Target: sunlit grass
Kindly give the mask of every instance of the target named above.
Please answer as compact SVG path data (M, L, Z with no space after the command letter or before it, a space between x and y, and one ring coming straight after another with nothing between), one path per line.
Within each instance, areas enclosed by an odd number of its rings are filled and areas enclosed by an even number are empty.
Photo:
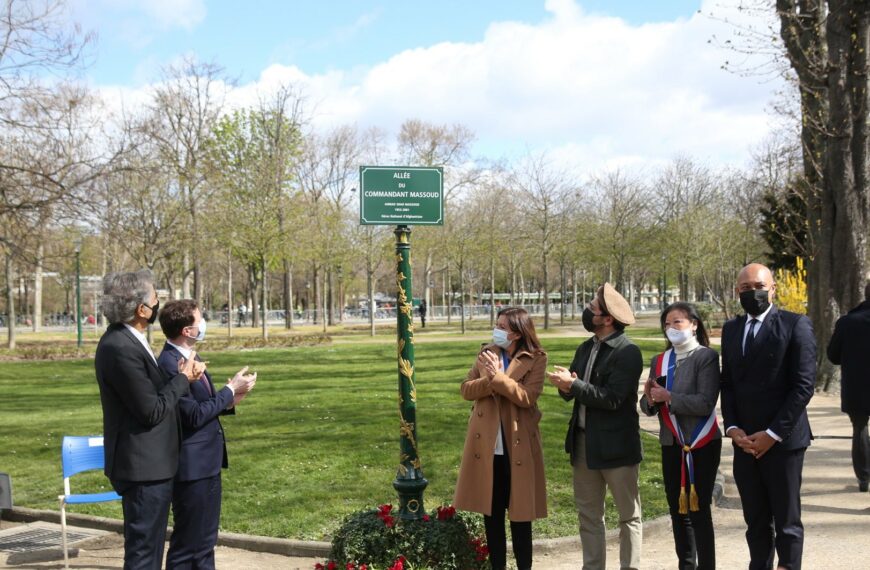
M281 537L320 539L330 534L346 513L396 499L392 485L398 460L397 377L394 346L389 336L367 343L361 334L351 342L323 346L210 353L203 347L216 383L248 364L260 374L256 390L240 407L236 416L223 419L229 446L230 468L224 472L224 500L222 524L223 530ZM61 436L96 434L102 430L98 390L90 359L53 362L5 362L0 369L0 415L4 432L0 446L0 470L12 474L16 506L56 509L61 485L59 454ZM469 404L460 398L458 388L486 331L455 341L438 340L437 327L430 342L428 328L416 346L418 402L418 437L424 472L430 483L425 495L427 508L451 501L464 439ZM560 536L576 534L570 466L562 447L571 409L548 384L539 402L543 415L541 426L548 481L549 519L535 523L535 536ZM641 468L643 513L646 519L666 512L657 441L644 435L645 458ZM579 339L544 335L551 363L569 364ZM119 503L75 506L72 511L121 518ZM661 347L661 342L641 341L646 360ZM95 474L89 483L107 487L107 481ZM610 508L609 523L616 521Z

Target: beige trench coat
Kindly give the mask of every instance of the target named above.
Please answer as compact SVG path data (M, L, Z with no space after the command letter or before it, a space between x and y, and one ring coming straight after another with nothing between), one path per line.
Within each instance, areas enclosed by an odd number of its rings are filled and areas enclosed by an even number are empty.
M542 351L534 353L520 351L514 357L506 371L498 373L490 382L478 369L477 360L460 387L463 398L474 402L469 422L453 504L458 509L490 515L493 492L493 460L499 417L504 432L511 469L509 519L516 522L529 521L547 516L545 475L539 424L541 413L535 404L543 389L547 355ZM489 349L501 357L501 349L493 345L486 345L483 350Z

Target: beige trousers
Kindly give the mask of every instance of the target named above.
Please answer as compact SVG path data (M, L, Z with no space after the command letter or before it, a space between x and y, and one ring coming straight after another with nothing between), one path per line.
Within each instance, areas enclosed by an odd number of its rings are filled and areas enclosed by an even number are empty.
M638 486L639 464L619 468L595 470L586 467L585 434L579 429L574 443L575 453L575 462L573 468L574 500L578 512L580 536L583 554L583 570L605 570L606 565L605 518L605 496L607 488L609 488L619 515L620 567L625 570L635 570L639 568L641 554L642 532L641 506Z

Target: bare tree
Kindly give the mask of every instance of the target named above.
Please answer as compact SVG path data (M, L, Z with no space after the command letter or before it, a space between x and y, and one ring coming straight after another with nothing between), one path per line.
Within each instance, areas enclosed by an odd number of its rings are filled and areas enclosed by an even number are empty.
M572 191L567 173L553 167L545 154L529 154L511 175L511 186L521 195L521 207L528 212L527 219L536 241L542 275L541 287L544 295L544 328L548 329L550 325L550 294L549 265L551 251L556 239L561 210L571 198Z
M154 89L150 106L151 118L143 127L145 133L153 139L179 190L188 219L190 238L184 245L182 276L182 296L190 297L190 281L192 277L194 287L193 296L201 304L203 295L201 238L203 231L199 213L209 187L205 182L205 146L223 109L228 80L223 76L223 69L216 64L199 62L191 58L185 58L181 63L165 68L161 82Z
M468 164L471 146L474 140L474 133L462 124L446 125L436 125L416 119L409 119L402 124L397 140L401 162L411 166L444 167L444 203L449 203L462 189L471 185L481 176L480 170ZM441 243L440 228L421 228L415 233L414 246L424 259L423 278L423 298L431 305L430 290L429 283L432 277L436 254ZM449 217L444 224L449 225Z

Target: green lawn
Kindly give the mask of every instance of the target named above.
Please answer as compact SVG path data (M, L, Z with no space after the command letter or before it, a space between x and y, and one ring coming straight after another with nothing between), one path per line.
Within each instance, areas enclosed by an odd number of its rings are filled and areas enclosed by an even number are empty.
M396 499L391 485L398 461L397 382L394 344L381 341L355 342L313 347L210 353L202 347L216 382L248 364L260 374L257 388L240 407L236 416L223 419L229 447L230 469L224 472L223 530L305 540L327 538L346 513ZM91 360L46 362L4 362L0 368L2 434L0 470L12 475L15 505L57 510L56 496L61 490L59 451L61 436L101 433L101 409ZM460 399L458 387L474 357L480 340L443 341L433 338L416 344L419 448L429 486L425 495L427 509L450 501L460 459L470 404ZM549 518L535 524L535 536L564 536L576 533L570 467L562 445L571 409L548 383L539 402L543 414L542 429L548 482ZM641 471L644 518L651 518L666 513L657 440L644 434L645 459ZM572 338L544 338L551 364L569 364L578 340ZM75 506L72 511L121 518L119 503ZM662 342L641 341L646 362ZM107 488L107 481L95 474L89 481ZM610 508L608 525L615 522Z

